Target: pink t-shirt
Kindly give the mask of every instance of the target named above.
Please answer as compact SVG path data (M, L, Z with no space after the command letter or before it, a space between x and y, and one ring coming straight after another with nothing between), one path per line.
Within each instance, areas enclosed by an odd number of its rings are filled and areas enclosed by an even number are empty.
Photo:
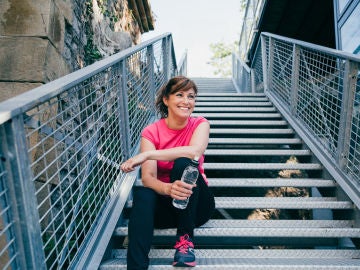
M187 126L180 130L175 130L168 128L166 124L165 119L161 119L151 124L144 129L142 133L142 136L154 144L155 149L159 150L177 147L182 146L188 146L192 137L193 133L200 123L208 121L203 117L190 117ZM157 161L157 175L158 179L164 182L170 182L170 172L173 166L174 161ZM199 171L202 175L206 183L207 181L203 166L204 160L204 156L202 155L199 160Z

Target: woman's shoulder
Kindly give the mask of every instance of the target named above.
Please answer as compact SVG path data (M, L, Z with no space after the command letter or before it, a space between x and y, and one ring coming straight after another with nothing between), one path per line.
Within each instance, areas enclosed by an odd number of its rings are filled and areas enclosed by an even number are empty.
M208 121L205 117L201 116L191 116L190 119L191 122L195 124L199 124L203 122L208 122Z

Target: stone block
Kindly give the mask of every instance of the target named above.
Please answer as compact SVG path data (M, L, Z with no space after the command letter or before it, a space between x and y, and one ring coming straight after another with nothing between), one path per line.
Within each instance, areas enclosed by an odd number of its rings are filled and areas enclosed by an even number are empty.
M72 17L71 4L63 0L54 2L50 0L38 0L34 1L28 0L2 0L0 3L0 35L5 36L29 36L46 37L51 40L53 44L57 47L59 51L62 51L64 42L65 24L64 20L72 21Z
M0 82L0 102L6 101L8 99L16 96L26 92L37 87L42 85L42 83L27 83L9 82Z
M69 68L62 57L48 40L46 39L34 37L0 37L0 66L2 67L0 70L0 81L21 81L41 83L45 83L69 73Z

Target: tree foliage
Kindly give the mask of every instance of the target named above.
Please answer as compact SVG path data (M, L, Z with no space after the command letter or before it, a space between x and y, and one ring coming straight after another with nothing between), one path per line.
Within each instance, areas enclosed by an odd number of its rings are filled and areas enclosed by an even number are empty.
M230 77L232 73L232 62L231 64L232 58L232 53L236 51L238 42L234 42L229 44L227 44L223 42L211 43L210 45L210 49L212 53L209 64L214 67L214 75L216 75L222 77Z

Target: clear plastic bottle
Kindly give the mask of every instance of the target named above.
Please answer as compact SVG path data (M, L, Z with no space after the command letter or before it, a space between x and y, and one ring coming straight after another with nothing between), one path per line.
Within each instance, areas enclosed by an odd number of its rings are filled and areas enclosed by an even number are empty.
M197 180L199 174L198 167L199 164L198 159L196 156L185 169L182 175L181 180L182 181L189 184L195 184ZM189 201L189 198L182 200L173 199L173 203L174 207L181 209L185 209L186 208Z

